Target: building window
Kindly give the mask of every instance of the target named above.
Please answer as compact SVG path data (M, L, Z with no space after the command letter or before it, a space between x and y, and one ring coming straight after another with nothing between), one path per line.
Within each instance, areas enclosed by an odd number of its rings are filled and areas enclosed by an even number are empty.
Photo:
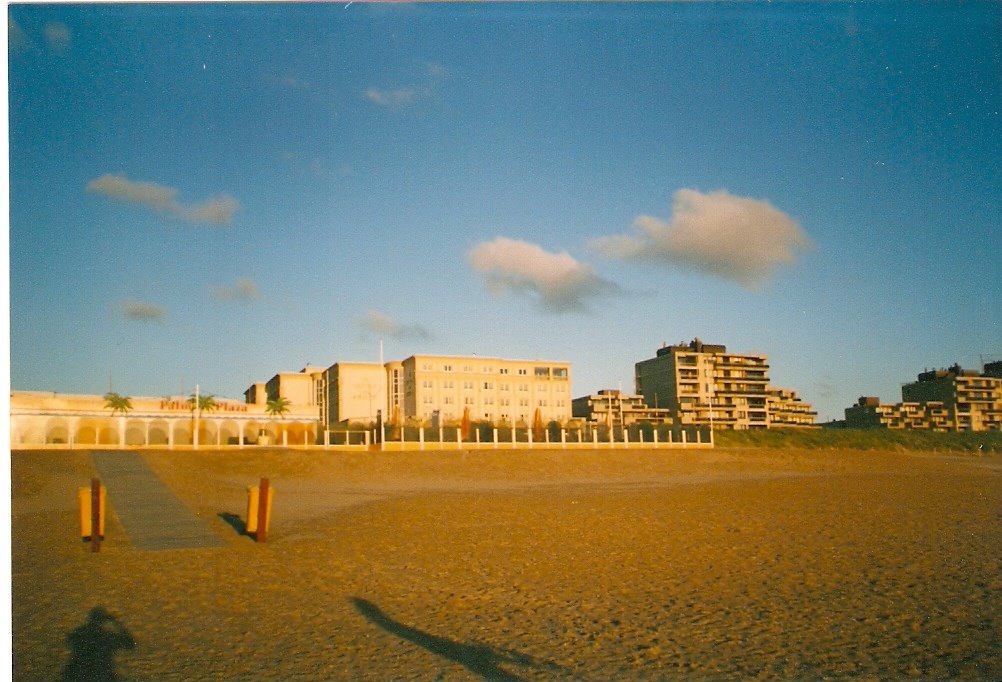
M465 389L472 390L473 388L473 382L471 381L464 381L463 384L463 388Z
M521 369L518 369L518 373L520 376L524 376L527 375L527 369L523 368L519 368Z
M508 374L508 369L506 368L502 368L499 370L501 375L506 375Z
M490 390L494 387L492 382L484 382L484 389L486 389Z
M536 367L534 370L534 374L537 379L549 378L550 374L550 367Z
M443 366L443 371L447 372L451 372L453 369L451 364L446 364L444 365Z

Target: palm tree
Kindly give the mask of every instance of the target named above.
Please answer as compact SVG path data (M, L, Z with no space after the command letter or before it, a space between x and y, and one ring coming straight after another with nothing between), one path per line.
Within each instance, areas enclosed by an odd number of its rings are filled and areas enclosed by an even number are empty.
M133 409L131 402L131 398L127 396L123 396L115 392L108 392L103 397L105 401L105 407L111 410L113 416L120 412L123 416Z
M274 418L280 417L286 414L289 410L290 401L286 398L278 395L278 397L267 400L266 409L267 414Z
M112 417L120 413L119 422L119 445L123 447L125 440L125 418L128 412L133 409L130 397L121 395L116 392L110 391L103 396L105 401L105 407L111 410Z
M213 412L218 408L218 404L212 394L201 395L197 391L196 386L196 393L189 396L187 401L188 406L192 413L192 428L193 442L197 442L197 434L195 434L195 415L196 409L200 420L203 412Z

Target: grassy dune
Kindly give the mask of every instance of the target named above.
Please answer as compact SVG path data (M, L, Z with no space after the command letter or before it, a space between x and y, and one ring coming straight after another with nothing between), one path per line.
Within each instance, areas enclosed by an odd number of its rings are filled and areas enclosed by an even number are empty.
M715 433L715 443L719 447L792 448L809 449L813 448L867 450L951 451L956 452L1002 452L1002 432L960 432L946 433L910 430L817 428L813 429L781 429L730 431L719 431Z

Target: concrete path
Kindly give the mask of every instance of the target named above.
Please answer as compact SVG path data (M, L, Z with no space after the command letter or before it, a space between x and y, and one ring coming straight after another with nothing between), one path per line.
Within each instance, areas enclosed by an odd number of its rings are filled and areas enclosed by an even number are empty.
M207 524L182 503L160 480L138 453L126 451L95 451L93 458L103 484L107 489L110 503L122 524L133 546L143 550L162 550L224 546L226 542L213 533Z

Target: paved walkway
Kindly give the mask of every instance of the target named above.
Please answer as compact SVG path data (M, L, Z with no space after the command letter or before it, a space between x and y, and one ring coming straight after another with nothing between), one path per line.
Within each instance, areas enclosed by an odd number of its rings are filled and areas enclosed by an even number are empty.
M143 550L162 550L224 546L226 542L213 533L206 523L181 502L160 480L139 453L124 451L95 451L93 458L103 484L107 487L109 499L133 546Z

